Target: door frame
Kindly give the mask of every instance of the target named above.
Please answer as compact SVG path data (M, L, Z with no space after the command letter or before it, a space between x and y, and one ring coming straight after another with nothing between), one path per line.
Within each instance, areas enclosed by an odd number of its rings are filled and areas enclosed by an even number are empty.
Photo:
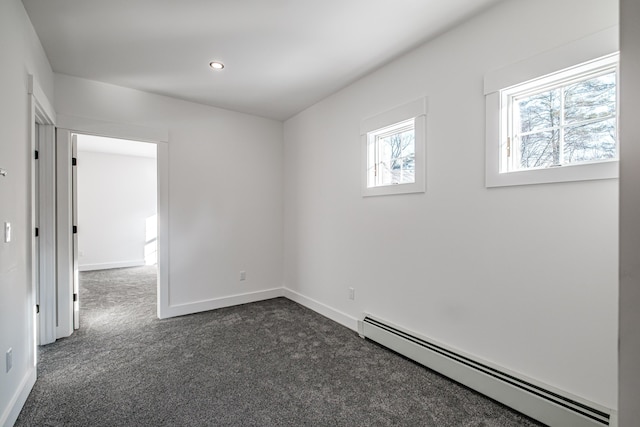
M62 139L69 141L72 134L83 134L151 143L156 144L157 150L157 216L158 220L157 231L158 252L157 305L157 317L162 318L168 317L169 302L169 159L168 130L164 129L148 128L134 125L115 123L59 114L57 118L58 128L58 145ZM68 219L58 224L58 233L63 233L72 237L72 196L71 187L67 186L70 191L57 195L57 206L64 205L68 211ZM63 277L67 280L73 277L73 250L72 245L65 245L58 253L58 269L63 268L66 272ZM71 162L65 169L65 176L71 177ZM65 282L68 290L72 283ZM71 333L74 319L71 318ZM72 290L69 297L73 297Z
M30 209L31 213L30 228L31 279L34 311L33 337L34 341L33 358L34 367L36 363L36 345L55 341L56 307L55 299L56 283L55 184L55 135L56 113L51 103L33 75L28 74L29 113L29 138L30 178ZM38 145L38 159L34 156ZM34 233L37 226L39 233L39 237ZM35 185L38 178L38 186Z

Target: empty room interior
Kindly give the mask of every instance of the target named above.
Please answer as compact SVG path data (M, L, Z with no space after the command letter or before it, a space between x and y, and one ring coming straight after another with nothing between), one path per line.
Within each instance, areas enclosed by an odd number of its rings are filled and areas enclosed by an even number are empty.
M635 0L306 0L188 1L5 0L0 3L0 219L0 425L215 425L640 426L640 226L640 3Z
M149 265L155 265L157 260L157 184L156 149L155 144L86 135L78 135L77 158L78 179L77 200L77 212L78 239L78 271L88 271Z

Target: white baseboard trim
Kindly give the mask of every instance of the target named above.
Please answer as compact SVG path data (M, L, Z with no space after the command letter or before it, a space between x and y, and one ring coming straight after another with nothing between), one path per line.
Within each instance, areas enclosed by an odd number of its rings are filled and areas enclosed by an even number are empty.
M238 305L266 300L274 298L283 297L295 302L354 331L358 331L358 319L349 315L332 308L324 304L290 289L284 288L274 288L266 290L234 295L195 302L183 304L171 305L161 308L159 317L161 319L185 315Z
M110 269L131 267L144 266L146 261L143 259L138 260L134 260L122 261L105 263L83 264L78 267L79 271L86 271L101 270Z
M171 305L161 310L160 318L167 318L185 315L227 307L266 300L283 296L283 288L273 288L273 289L234 295L195 302L175 305Z
M18 389L5 409L0 420L0 426L5 427L12 427L17 419L28 397L30 392L36 381L37 371L35 367L31 367L23 379Z
M313 299L305 296L297 292L287 288L283 288L283 296L312 310L352 330L357 331L358 329L358 319L335 309Z

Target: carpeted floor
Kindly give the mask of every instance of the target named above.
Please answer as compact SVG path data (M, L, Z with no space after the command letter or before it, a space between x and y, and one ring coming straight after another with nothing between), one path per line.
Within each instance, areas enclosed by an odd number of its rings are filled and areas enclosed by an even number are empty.
M155 270L151 267L81 273L81 328L70 337L41 348L37 382L17 421L16 426L435 426L540 426L536 422L375 344L360 338L353 332L297 304L282 298L165 320L156 319Z

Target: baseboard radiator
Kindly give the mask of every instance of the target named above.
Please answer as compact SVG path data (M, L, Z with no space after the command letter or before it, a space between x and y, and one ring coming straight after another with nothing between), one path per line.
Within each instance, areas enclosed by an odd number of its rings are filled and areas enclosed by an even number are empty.
M617 426L615 411L534 381L483 362L426 339L380 319L367 315L358 322L359 334L450 378L516 410L550 426L571 427Z

